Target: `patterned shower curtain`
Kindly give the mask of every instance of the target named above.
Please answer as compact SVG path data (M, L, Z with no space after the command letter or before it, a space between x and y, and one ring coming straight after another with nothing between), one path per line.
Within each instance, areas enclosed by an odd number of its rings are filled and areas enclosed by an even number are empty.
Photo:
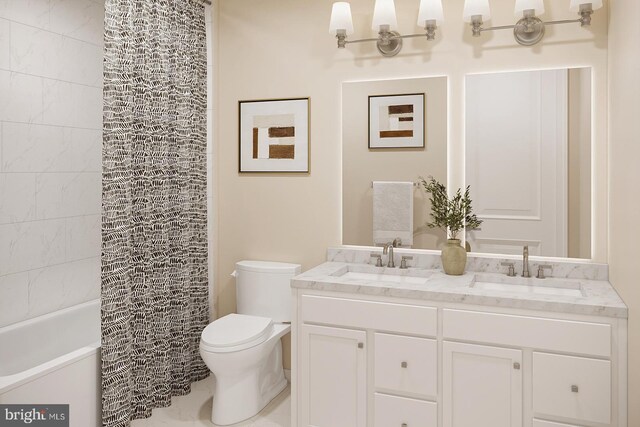
M128 426L131 420L151 416L151 409L170 405L172 396L188 394L192 382L205 378L210 373L200 358L198 349L200 334L208 322L206 163L206 34L204 6L196 0L106 0L105 33L102 244L102 396L103 426L108 427Z

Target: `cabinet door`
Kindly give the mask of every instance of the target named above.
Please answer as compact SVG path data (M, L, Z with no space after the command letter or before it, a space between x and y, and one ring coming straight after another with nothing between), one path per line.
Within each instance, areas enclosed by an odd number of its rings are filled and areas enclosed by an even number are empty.
M366 427L366 335L364 331L319 326L303 325L301 329L301 347L299 363L300 373L300 426L327 427Z
M522 354L521 350L448 342L443 342L443 413L444 427L522 427Z

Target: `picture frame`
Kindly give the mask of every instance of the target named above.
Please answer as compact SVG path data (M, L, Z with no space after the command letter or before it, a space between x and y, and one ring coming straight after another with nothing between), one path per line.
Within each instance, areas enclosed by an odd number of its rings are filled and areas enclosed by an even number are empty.
M369 95L368 110L368 122L369 130L368 145L369 149L384 149L425 148L426 122L425 116L426 108L426 93L413 93L411 94L377 95Z
M272 99L239 101L239 160L238 169L239 173L310 173L310 98L294 98Z

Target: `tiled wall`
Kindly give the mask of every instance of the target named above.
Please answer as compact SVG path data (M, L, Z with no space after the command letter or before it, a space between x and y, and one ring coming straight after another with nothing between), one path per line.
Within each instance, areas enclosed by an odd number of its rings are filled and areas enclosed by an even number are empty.
M0 327L99 297L100 251L102 89L103 28L104 2L99 0L0 0Z

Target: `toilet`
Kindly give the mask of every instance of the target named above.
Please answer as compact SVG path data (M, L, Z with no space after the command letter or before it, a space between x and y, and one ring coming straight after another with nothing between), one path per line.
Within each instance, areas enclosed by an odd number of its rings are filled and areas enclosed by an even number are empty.
M301 272L301 266L297 264L259 261L239 261L232 275L236 280L237 314L230 314L214 321L205 328L201 334L200 355L216 378L211 421L218 425L231 425L252 417L260 411L287 386L282 364L282 350L281 337L290 332L291 312L291 298L290 279Z

